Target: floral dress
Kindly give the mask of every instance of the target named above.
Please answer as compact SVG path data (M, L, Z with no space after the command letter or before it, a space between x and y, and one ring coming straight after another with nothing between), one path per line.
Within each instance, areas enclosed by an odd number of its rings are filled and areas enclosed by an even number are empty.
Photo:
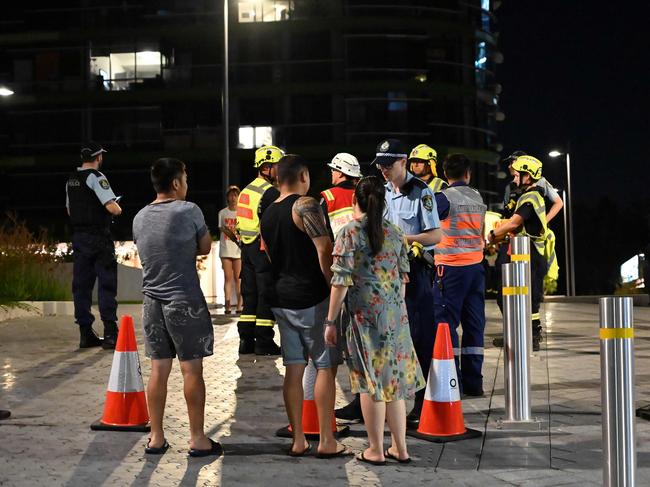
M365 217L347 224L339 233L334 246L332 285L347 286L350 323L346 331L346 337L352 393L369 393L375 400L389 402L413 397L414 393L426 385L412 342L405 303L399 291L409 269L406 244L401 230L387 221L383 222L385 240L381 251L375 257L371 256L365 225L367 221Z

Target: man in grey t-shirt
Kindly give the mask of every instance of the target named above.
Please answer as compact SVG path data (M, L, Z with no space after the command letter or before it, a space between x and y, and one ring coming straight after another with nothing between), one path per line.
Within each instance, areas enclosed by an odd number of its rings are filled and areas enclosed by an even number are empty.
M209 254L211 247L211 239L201 211L195 204L185 201L187 190L187 176L184 163L176 159L162 158L152 165L151 178L157 197L153 202L138 212L133 222L133 235L143 267L143 321L146 355L152 359L152 370L147 386L151 424L151 437L145 449L146 454L163 454L169 447L163 432L163 417L167 391L167 381L171 370L173 358L178 355L183 378L190 428L190 456L221 455L221 446L206 436L204 430L205 385L203 378L203 357L212 355L214 338L211 320L200 286L196 266L196 256Z

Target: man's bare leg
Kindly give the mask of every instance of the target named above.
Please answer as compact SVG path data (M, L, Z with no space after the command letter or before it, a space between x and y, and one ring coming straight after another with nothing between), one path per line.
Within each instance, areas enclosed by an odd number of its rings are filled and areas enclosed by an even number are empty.
M286 369L283 387L283 394L285 407L293 435L293 439L292 452L299 454L303 452L308 446L302 426L302 411L304 395L302 384L303 376L305 368L305 364L286 365Z
M172 366L172 359L152 359L151 364L151 374L147 386L147 396L149 413L151 425L151 433L149 447L156 448L162 447L165 441L163 426L163 419L167 393L167 387L168 379Z

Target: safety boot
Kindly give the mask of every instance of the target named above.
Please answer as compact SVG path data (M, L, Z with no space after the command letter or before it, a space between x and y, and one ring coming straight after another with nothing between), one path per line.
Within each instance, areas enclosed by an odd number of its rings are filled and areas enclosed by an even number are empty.
M341 408L335 410L335 418L351 421L359 421L363 422L363 418L361 406L360 401L360 395L356 394L354 399L347 405Z
M80 326L80 339L79 348L90 348L95 347L102 346L103 340L96 335L91 325L85 326Z
M255 341L254 351L256 355L275 356L281 354L281 348L271 339L265 339L257 338Z
M242 339L244 338L240 339L239 348L239 354L242 355L247 354L251 354L255 353L255 343L254 339Z
M117 324L114 322L104 322L104 339L101 347L105 350L114 350L116 345L118 330Z

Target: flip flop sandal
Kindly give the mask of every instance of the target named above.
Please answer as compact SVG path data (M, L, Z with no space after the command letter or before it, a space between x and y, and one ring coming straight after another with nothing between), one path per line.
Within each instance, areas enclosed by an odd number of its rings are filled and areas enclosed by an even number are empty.
M294 445L293 442L290 448L289 448L287 452L288 456L293 457L300 457L304 456L310 452L313 446L309 443L307 443L308 446L301 452L297 452L293 451L293 447Z
M150 445L151 438L148 438L147 446L145 448L145 454L157 455L161 455L165 453L170 447L170 446L166 439L161 447L152 447L148 446Z
M392 460L396 460L398 462L402 464L408 464L412 462L412 460L410 457L405 459L401 459L398 457L390 453L388 449L384 451L384 456Z
M341 450L339 450L333 453L317 453L315 456L320 459L330 459L340 457L352 456L353 454L354 453L345 447Z
M223 449L220 443L216 442L211 439L209 439L212 448L203 450L199 449L190 449L187 454L191 457L202 457L214 455L219 456L223 454Z
M357 461L367 463L371 465L378 466L384 466L386 465L386 461L376 461L365 458L365 457L362 451L361 455L356 457Z

